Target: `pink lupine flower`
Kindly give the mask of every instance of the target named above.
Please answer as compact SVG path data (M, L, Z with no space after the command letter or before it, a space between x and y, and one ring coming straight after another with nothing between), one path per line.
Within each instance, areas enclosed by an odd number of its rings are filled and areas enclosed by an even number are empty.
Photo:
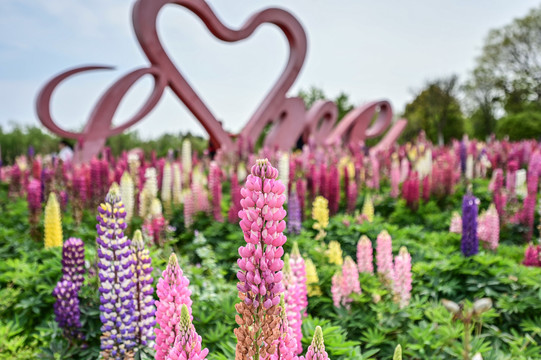
M424 201L427 202L429 201L431 192L430 177L431 176L427 175L423 178L422 189L422 196Z
M333 275L332 279L331 292L333 301L333 305L338 308L341 307L342 303L343 293L342 294L343 288L343 277L342 273L338 272Z
M282 283L284 287L284 307L286 313L289 326L292 330L293 336L297 343L295 355L302 352L302 309L299 298L300 290L296 283L290 264L289 255L286 254L284 258L283 278Z
M482 215L480 217L478 221L478 237L482 242L484 247L493 250L497 249L499 242L499 236L500 230L499 219L498 214L494 205L492 204L486 212Z
M186 306L189 314L191 315L191 309L192 301L190 297L189 280L183 276L183 272L179 266L175 253L171 254L167 268L163 272L157 286L157 294L159 299L156 303L156 321L160 328L155 328L156 338L155 350L156 350L155 360L166 360L173 347L178 335L181 334L181 322L182 305Z
M517 160L510 160L507 165L506 184L507 191L512 195L514 195L516 188L516 172L519 168L519 164Z
M360 294L361 290L359 280L359 274L357 265L350 256L347 256L344 261L342 266L342 270L344 293L348 296L353 293Z
M362 273L368 273L373 274L374 271L373 266L373 249L371 240L365 235L363 235L358 242L357 247L357 259L358 271Z
M202 339L197 333L191 320L191 316L188 307L182 303L181 308L180 322L178 325L178 332L171 350L165 359L168 360L205 360L209 350L207 349L201 349Z
M209 178L208 182L210 191L212 195L212 212L215 220L219 222L223 222L223 217L221 213L222 187L222 182L221 178L222 174L221 170L217 164L214 160L210 165L209 172Z
M289 261L293 275L293 278L298 290L298 297L300 308L304 310L304 316L306 316L306 309L308 305L307 289L306 276L306 271L305 262L299 251L298 244L295 242L293 246Z
M252 354L259 353L264 355L274 353L275 330L273 324L278 325L278 304L280 300L280 295L284 290L282 269L285 263L280 259L284 253L283 246L287 239L283 233L286 226L284 219L286 212L283 208L285 200L285 186L281 181L277 180L278 170L272 166L268 160L264 159L256 162L246 180L246 185L241 190L242 198L240 202L243 210L239 211L240 225L247 245L239 247L239 253L241 257L237 262L240 268L237 274L239 281L237 287L242 303L237 304L236 308L240 315L236 318L239 326L235 331L237 342L236 359L246 359Z
M380 186L380 164L378 159L375 154L371 153L370 156L370 160L372 171L372 179L371 184L373 189L379 190Z
M400 167L399 163L398 158L395 153L392 161L391 168L391 172L390 176L391 180L391 189L390 196L394 198L397 198L400 192L399 190L400 178Z
M411 297L412 284L411 261L411 257L408 252L406 247L400 247L399 255L395 257L394 270L394 280L393 284L395 297L397 303L399 303L400 307L404 307L408 305Z
M390 283L394 277L394 271L392 249L392 238L386 230L383 230L377 237L376 257L377 271L379 275L383 276Z
M457 211L453 212L449 231L453 233L462 234L462 218L461 216Z
M237 175L238 174L234 173L231 178L231 206L228 213L228 219L230 223L236 223L238 218L238 213L241 209L240 202L241 199L240 188Z
M340 185L339 172L337 166L333 164L330 167L330 171L328 175L327 184L328 191L327 192L329 203L329 210L331 215L336 214L339 208L340 194Z
M328 355L325 350L324 342L322 330L320 326L316 326L315 333L312 342L308 349L305 360L329 360Z
M403 185L402 191L404 199L406 200L408 206L414 210L417 208L419 201L419 180L417 172L413 171L410 175L406 180Z
M283 297L280 303L281 310L279 332L280 330L280 335L276 343L276 352L270 356L269 360L299 360L298 353L298 343L295 338L293 330L288 323L288 318L285 310L286 306ZM302 351L302 344L301 346L301 353Z

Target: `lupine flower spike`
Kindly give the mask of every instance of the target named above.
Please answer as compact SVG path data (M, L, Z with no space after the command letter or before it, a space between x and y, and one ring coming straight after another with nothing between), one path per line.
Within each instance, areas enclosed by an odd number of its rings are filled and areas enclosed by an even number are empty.
M462 229L461 250L465 257L471 256L477 254L479 250L479 244L477 232L478 199L469 193L463 196L462 212Z
M299 298L299 289L296 284L290 264L290 259L287 253L284 258L284 263L282 284L284 285L284 303L288 324L293 331L293 337L296 339L298 352L296 354L302 352L302 346L301 342L302 338L302 309L301 302Z
M127 226L125 219L126 215L123 203L120 198L118 186L113 184L103 203L98 207L97 225L98 263L100 283L101 319L102 323L101 354L104 359L121 359L130 358L134 355L132 349L135 345L135 329L132 323L134 319L134 310L133 277L132 268L133 262L129 239L125 236L124 231Z
M343 263L343 253L339 242L334 240L329 242L329 247L326 253L329 259L329 263L332 264L340 265L340 267Z
M44 225L44 242L45 248L55 247L58 246L62 246L62 228L61 219L60 206L54 193L50 193L47 204L45 208Z
M371 198L368 194L365 198L362 210L362 214L369 222L373 222L374 218L374 206Z
M270 356L270 360L297 360L300 358L297 356L298 350L298 345L294 335L293 330L288 323L288 318L286 312L286 306L284 300L284 296L282 295L280 303L281 312L280 313L280 334L279 338L276 342L276 352ZM301 346L301 352L302 350L302 344Z
M256 162L246 180L246 185L241 190L242 199L240 203L243 210L239 211L240 223L247 244L239 248L240 258L238 262L240 269L237 274L239 281L237 285L241 302L235 306L239 315L236 320L239 327L234 331L237 338L236 355L236 360L257 359L263 359L276 352L276 341L279 337L280 311L279 305L280 295L283 291L282 278L282 268L284 264L281 258L284 252L282 245L287 241L283 233L286 225L284 219L286 212L283 208L285 187L278 179L278 170L272 166L268 160L264 159Z
M411 261L411 257L406 247L400 247L399 255L395 257L394 264L394 280L393 285L394 289L395 301L399 304L401 308L407 306L411 297L412 284Z
M80 320L80 312L78 294L78 289L74 283L68 280L61 280L56 286L53 292L53 296L57 299L54 305L55 319L58 324L63 330L65 336L72 339L77 338L81 336L80 329L81 325Z
M387 231L383 230L377 237L376 259L377 267L377 271L388 283L392 282L394 275L394 269L392 251L392 241L391 237Z
M190 312L186 304L182 304L181 307L180 322L178 325L178 333L175 339L173 347L168 355L167 354L166 360L205 360L209 350L207 349L201 349L202 338L198 335L192 322Z
M315 230L318 230L319 232L316 239L322 239L325 235L325 230L328 225L329 221L329 217L328 200L321 196L317 196L313 204L312 218L316 221L313 226Z
M290 257L290 263L293 275L294 281L297 287L298 291L298 296L300 307L304 312L304 316L307 315L305 311L308 305L307 292L307 284L306 267L305 262L300 253L297 242L296 241L293 245L292 251Z
M328 354L325 350L325 348L322 330L320 326L316 326L315 333L312 342L308 349L306 356L306 360L329 360Z
M62 263L62 267L63 275L62 280L71 281L79 291L84 281L85 266L85 255L84 244L82 240L78 238L70 238L63 244Z
M153 328L156 323L155 318L155 309L153 295L154 294L152 272L153 270L149 253L149 249L145 248L141 231L137 230L134 234L133 240L131 246L133 257L133 272L135 309L136 333L136 341L138 345L146 345L155 338Z
M319 283L319 279L316 268L314 264L311 259L307 259L305 264L306 266L306 275L307 293L309 297L316 296L321 296L322 292Z
M175 253L171 254L167 268L163 272L157 286L157 293L159 300L155 302L156 306L156 321L160 328L155 328L156 338L155 348L156 352L155 360L166 360L173 348L175 340L180 333L180 326L179 322L181 318L182 305L186 306L190 315L192 302L191 297L191 292L188 287L189 281L184 275L178 263Z
M357 245L357 261L358 271L362 273L366 273L373 274L374 271L373 266L373 249L371 240L365 235L362 235Z
M393 355L393 360L402 360L402 349L400 344L395 348L394 357Z

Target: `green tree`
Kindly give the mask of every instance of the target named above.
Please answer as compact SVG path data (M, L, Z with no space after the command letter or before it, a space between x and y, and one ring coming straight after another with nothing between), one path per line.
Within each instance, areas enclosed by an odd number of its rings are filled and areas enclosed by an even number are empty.
M316 101L321 100L329 100L322 89L313 86L306 90L299 90L298 97L302 98L304 102L307 109L310 109ZM336 98L332 100L337 106L338 112L338 122L349 112L355 107L350 101L349 96L342 91Z
M541 112L537 111L526 110L522 112L508 115L497 121L496 134L500 139L506 136L512 141L515 141L523 139L539 138L541 134Z
M454 75L447 78L438 79L433 81L429 81L424 88L420 91L412 102L406 105L405 111L403 117L408 120L408 124L402 136L402 140L410 140L417 136L421 129L425 131L428 138L432 141L442 145L449 142L453 138L458 138L462 136L465 131L464 118L459 102L456 96L458 89L458 77Z
M484 113L483 118L488 121L488 112L484 107L492 106L492 114L495 110L503 110L508 114L518 113L528 108L534 108L541 109L541 6L531 10L525 17L516 19L511 23L499 29L495 29L490 31L485 41L481 56L477 59L477 65L469 83L474 91L486 95L478 100L479 107Z

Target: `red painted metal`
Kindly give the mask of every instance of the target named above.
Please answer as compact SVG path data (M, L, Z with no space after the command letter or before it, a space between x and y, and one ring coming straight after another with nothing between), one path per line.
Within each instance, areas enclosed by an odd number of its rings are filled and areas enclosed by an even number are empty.
M137 39L150 63L149 67L136 70L122 77L104 93L94 108L83 131L78 133L63 130L54 122L50 113L50 99L56 86L70 76L86 71L112 69L105 66L88 66L70 70L55 77L46 84L39 94L36 105L39 118L48 129L61 136L79 140L75 160L85 162L98 153L108 137L122 132L145 117L157 104L165 88L169 87L194 115L206 130L212 143L226 150L232 149L234 145L229 135L172 61L162 46L157 31L157 18L160 11L166 4L175 4L187 8L202 20L209 31L218 39L228 42L236 42L248 38L262 24L273 24L281 30L287 39L290 51L287 64L277 81L239 134L242 139L256 139L270 122L273 127L265 139L265 146L287 150L293 147L301 135L307 140L311 135L315 144L324 145L339 141L354 142L381 135L391 123L392 113L390 104L386 101L373 102L353 110L336 127L337 113L336 103L328 102L318 102L307 112L301 98L287 97L287 92L295 81L303 65L307 49L307 40L304 30L296 18L284 10L271 8L255 13L237 30L229 28L222 23L204 0L137 0L133 9L133 25ZM153 75L155 88L140 110L130 119L120 126L112 128L112 119L122 99L130 88L144 75ZM388 144L393 143L404 128L395 126L385 139ZM374 124L368 128L377 109L380 113Z

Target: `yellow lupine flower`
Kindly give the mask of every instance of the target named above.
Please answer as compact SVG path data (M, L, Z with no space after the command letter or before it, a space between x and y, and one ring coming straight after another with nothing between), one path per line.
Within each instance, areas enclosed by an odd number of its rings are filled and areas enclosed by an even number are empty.
M366 195L363 206L362 211L362 213L369 222L373 222L374 218L374 207L373 202L370 196Z
M322 294L321 290L318 284L319 282L319 278L317 274L316 268L312 260L308 258L305 263L306 275L307 292L308 296L321 296Z
M313 226L314 229L322 231L328 226L329 221L329 217L328 200L321 196L317 196L313 203L312 218L317 222Z
M126 222L130 222L133 216L134 208L134 202L135 186L132 178L129 173L130 172L125 171L122 176L120 182L120 191L121 199L125 206L126 214Z
M63 245L63 239L61 219L60 207L55 194L51 193L49 196L45 209L44 222L44 242L45 248L55 247Z
M330 241L328 251L327 249L326 253L329 259L329 263L334 264L336 264L341 266L343 263L343 253L341 249L340 243L338 241L332 240L334 241Z

